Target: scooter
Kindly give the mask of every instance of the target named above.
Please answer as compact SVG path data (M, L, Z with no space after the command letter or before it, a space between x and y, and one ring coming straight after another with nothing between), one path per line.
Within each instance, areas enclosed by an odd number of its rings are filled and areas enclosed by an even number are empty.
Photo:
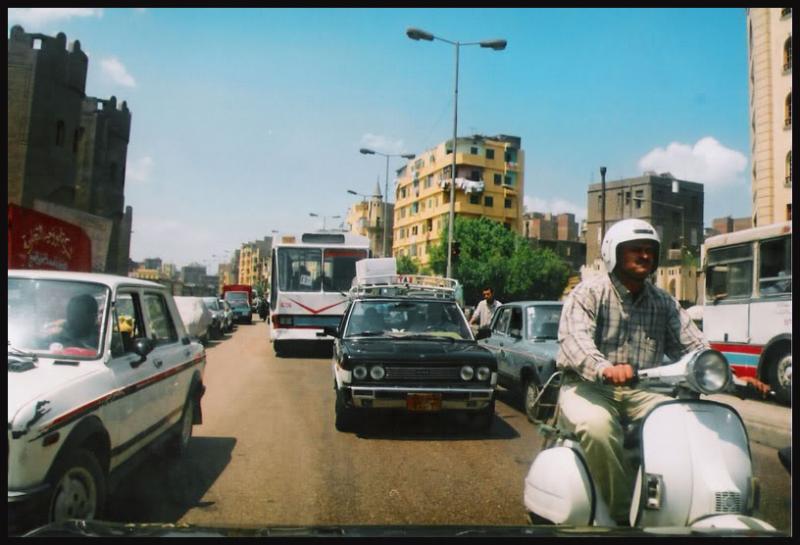
M700 394L728 393L745 384L733 377L725 356L716 350L702 349L688 354L675 363L638 371L634 379L639 386L671 395L675 399L656 405L637 425L626 430L625 452L631 467L638 468L630 507L629 524L637 528L675 528L776 531L772 525L751 516L758 506L759 484L753 473L748 438L742 419L732 406L699 398ZM556 425L541 422L540 431L545 437L545 447L535 458L524 480L524 503L532 523L577 526L617 527L607 506L595 487L577 436L560 425L557 408L552 418Z

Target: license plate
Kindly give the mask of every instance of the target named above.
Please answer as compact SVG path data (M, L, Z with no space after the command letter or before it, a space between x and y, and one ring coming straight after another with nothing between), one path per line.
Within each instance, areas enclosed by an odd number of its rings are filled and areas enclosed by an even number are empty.
M413 394L407 394L407 409L410 411L419 411L424 412L437 411L441 410L442 402L441 394L437 393L427 393Z

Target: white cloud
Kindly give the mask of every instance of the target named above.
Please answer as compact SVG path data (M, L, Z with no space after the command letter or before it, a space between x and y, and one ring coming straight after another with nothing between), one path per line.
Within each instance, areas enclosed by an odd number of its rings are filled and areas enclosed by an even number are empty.
M586 218L587 212L586 206L576 204L560 198L555 198L549 200L535 197L524 196L524 203L526 212L537 212L544 213L548 212L553 214L570 213L574 214L577 223Z
M103 9L87 8L8 8L8 17L10 23L16 23L20 24L24 27L40 27L55 22L70 19L74 17L102 17L103 13Z
M149 155L132 161L128 161L126 168L126 178L133 182L142 183L146 183L150 181L150 177L154 165L154 161Z
M125 66L115 57L108 57L101 60L100 62L103 73L115 83L127 87L136 87L136 80L129 74Z
M672 142L665 148L658 147L650 151L639 160L638 167L643 171L651 170L659 173L670 172L679 179L697 182L705 184L708 189L718 189L730 186L739 185L745 182L744 174L749 160L743 153L726 147L711 136L699 139L693 146L677 142Z
M389 154L396 154L405 153L404 144L403 140L393 140L387 137L370 133L365 133L361 139L361 145L372 150Z

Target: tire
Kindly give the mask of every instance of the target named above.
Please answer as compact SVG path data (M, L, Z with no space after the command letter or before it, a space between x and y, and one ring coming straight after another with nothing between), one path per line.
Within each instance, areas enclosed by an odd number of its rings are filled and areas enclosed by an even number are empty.
M273 347L276 357L284 357L285 355L285 350L284 341L279 341L275 340L277 341L273 341Z
M522 404L529 422L534 423L537 421L538 411L538 403L541 392L541 388L535 378L531 377L523 383L522 398ZM537 401L536 405L533 401Z
M192 436L195 407L195 403L193 397L194 388L192 388L183 408L179 422L177 423L167 444L166 452L169 457L177 459L183 456L187 452L189 443Z
M792 357L791 352L781 351L770 363L767 372L767 377L769 385L775 393L775 397L777 402L784 405L790 405L791 399L791 391L792 385L791 381L792 361Z
M52 486L48 503L47 522L54 522L69 519L97 519L101 518L106 498L107 489L106 476L96 456L90 451L84 448L78 448L59 455L52 469L52 478L48 480Z
M487 432L490 430L494 420L495 410L495 401L493 398L488 407L479 411L470 413L471 426L478 431Z
M336 389L335 416L335 427L338 432L351 432L355 430L355 418L354 409L345 405L344 396L340 389Z

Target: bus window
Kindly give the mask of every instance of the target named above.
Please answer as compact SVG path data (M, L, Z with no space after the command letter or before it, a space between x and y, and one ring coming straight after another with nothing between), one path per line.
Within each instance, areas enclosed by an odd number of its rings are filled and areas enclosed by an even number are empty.
M320 291L321 281L321 250L306 248L282 248L278 249L279 287L280 291L303 292Z
M324 291L348 291L351 287L353 279L356 275L356 262L367 257L367 251L358 249L325 249L325 253L323 269L323 287Z
M710 250L708 254L708 264L706 274L706 280L707 296L710 300L717 301L725 299L748 298L752 296L753 267L752 248L749 244L716 250Z
M760 261L759 268L759 290L762 295L767 296L791 293L792 266L791 261L791 246L789 237L784 237L777 239L767 240L760 243L759 257Z

